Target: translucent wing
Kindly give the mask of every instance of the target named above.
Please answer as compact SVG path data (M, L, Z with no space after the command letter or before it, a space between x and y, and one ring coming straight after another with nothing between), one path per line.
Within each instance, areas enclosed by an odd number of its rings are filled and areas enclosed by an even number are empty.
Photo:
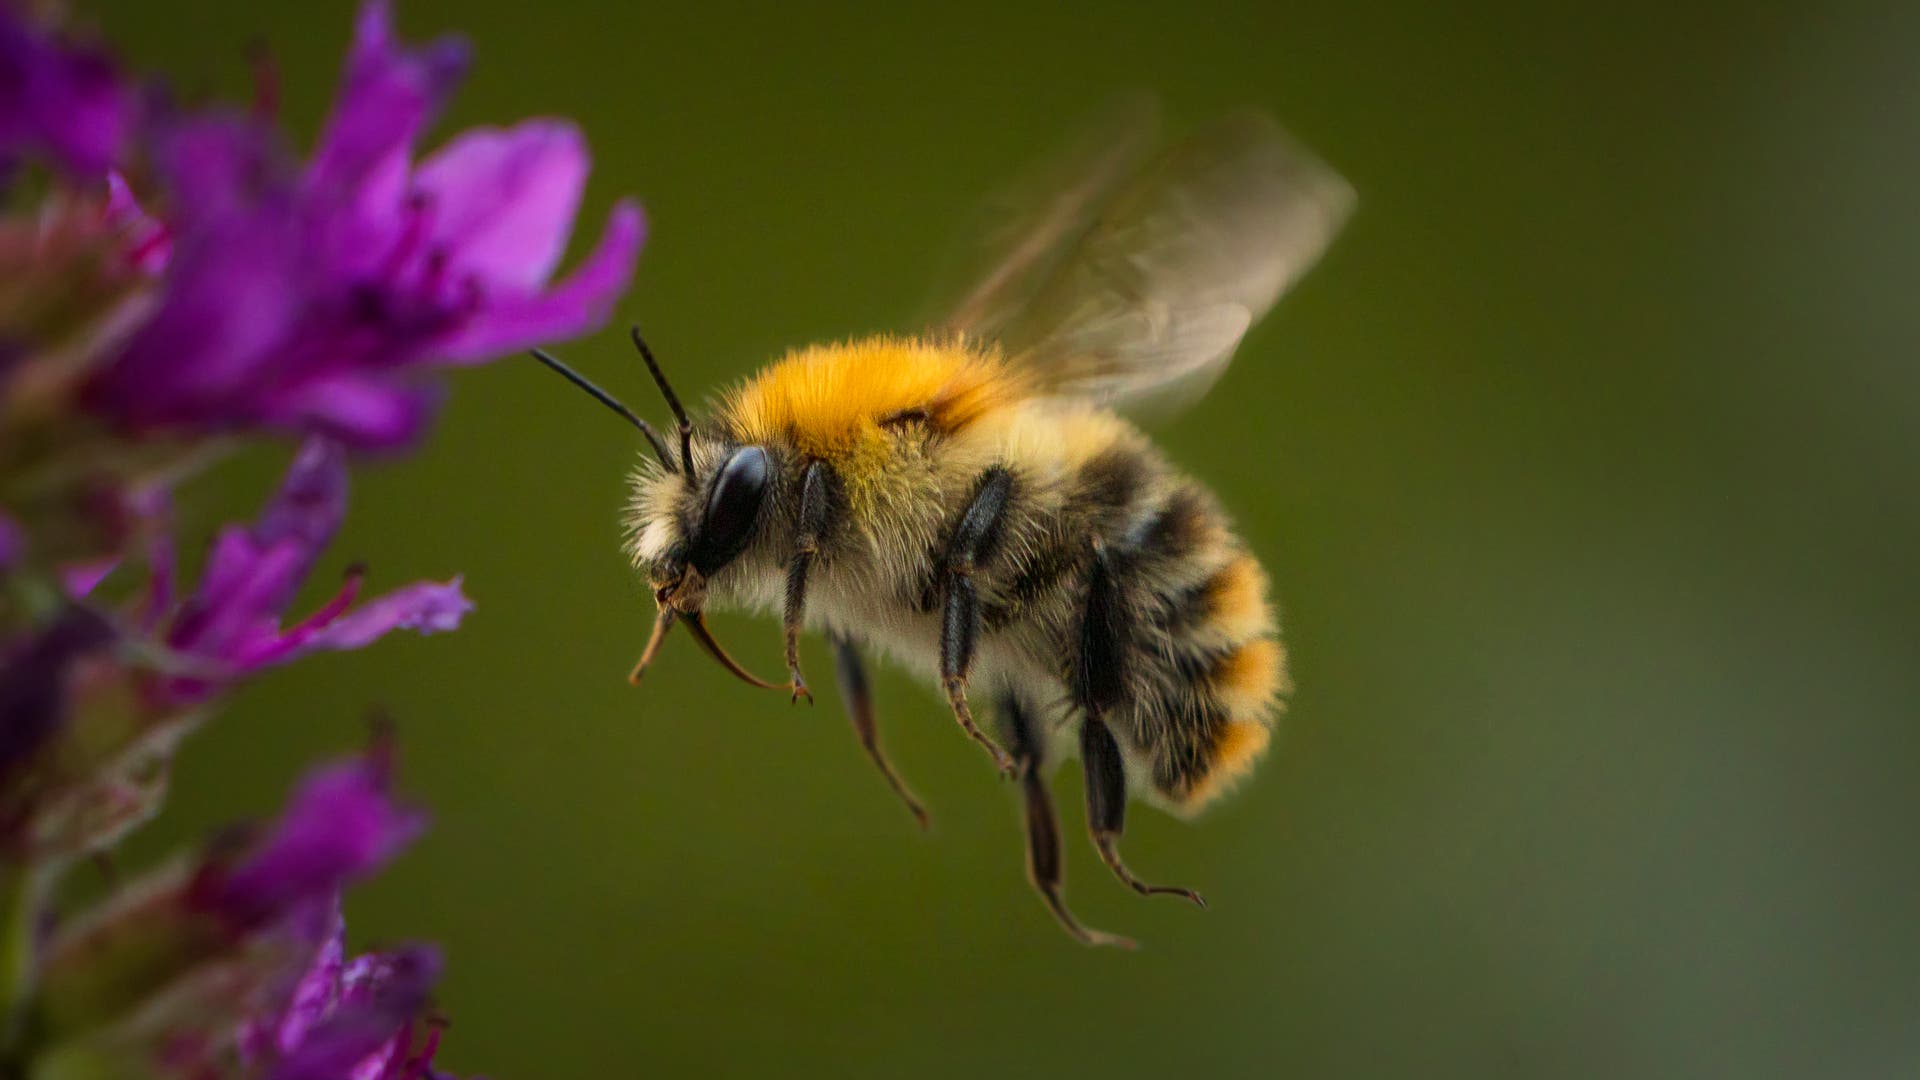
M1321 255L1351 209L1354 194L1342 179L1262 114L1236 113L1156 156L1145 159L1141 128L1101 153L1079 152L1080 172L1051 178L1059 187L1013 219L1021 231L998 245L1002 254L942 325L950 331L997 339L1009 354L1036 374L1044 391L1115 404L1198 396L1224 369L1244 334Z
M1160 108L1152 97L1140 94L1119 99L1079 133L1078 137L986 201L968 230L970 256L942 276L953 284L936 291L938 295L956 297L942 311L941 327L976 337L997 339L1058 272L1120 185L1135 175L1159 142Z

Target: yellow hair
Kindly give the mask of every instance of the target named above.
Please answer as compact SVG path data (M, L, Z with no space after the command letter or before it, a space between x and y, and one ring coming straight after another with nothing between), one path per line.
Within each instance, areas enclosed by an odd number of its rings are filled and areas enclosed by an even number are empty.
M880 422L894 418L919 419L947 433L962 428L985 413L1023 397L1019 381L996 353L975 350L960 342L879 336L839 344L812 346L794 351L730 393L723 410L737 433L749 443L786 438L804 455L837 461L861 457L867 444L883 439Z

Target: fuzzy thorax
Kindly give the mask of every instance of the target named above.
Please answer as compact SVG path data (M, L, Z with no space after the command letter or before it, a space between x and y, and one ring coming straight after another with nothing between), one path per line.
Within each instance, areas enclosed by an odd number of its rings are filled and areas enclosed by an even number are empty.
M787 442L803 457L834 461L845 479L857 486L866 474L883 469L892 444L887 427L921 421L936 431L953 432L1024 397L1021 379L992 351L976 349L963 342L883 336L796 350L747 381L728 396L721 409L723 419L743 443Z

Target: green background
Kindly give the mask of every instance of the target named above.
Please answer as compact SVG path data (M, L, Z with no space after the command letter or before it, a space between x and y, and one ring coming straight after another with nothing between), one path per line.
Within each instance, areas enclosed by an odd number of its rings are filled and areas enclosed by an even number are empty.
M585 229L623 192L643 198L654 229L620 319L640 319L685 394L706 395L792 345L909 323L975 201L1121 89L1151 87L1188 123L1245 102L1271 109L1353 181L1360 210L1328 258L1253 335L1213 396L1157 432L1174 458L1213 483L1275 575L1300 688L1275 751L1243 793L1191 827L1136 807L1127 844L1137 869L1205 890L1212 912L1124 893L1081 845L1078 778L1061 773L1071 900L1089 923L1142 938L1138 955L1084 951L1062 936L1025 885L1016 804L924 686L890 673L877 680L886 740L937 819L921 837L852 742L818 641L805 646L823 700L811 711L727 681L679 639L642 692L624 684L652 610L616 547L632 434L526 361L458 374L445 420L423 453L365 470L332 568L364 556L382 584L462 572L480 608L459 634L315 660L261 680L185 752L171 809L139 846L148 853L275 805L306 762L356 745L369 702L401 720L405 787L435 812L431 836L350 903L361 944L426 937L447 947L448 1066L503 1077L678 1075L1899 1076L1920 1071L1920 850L1915 843L1920 616L1915 469L1920 16L1901 6L1608 6L1583 14L1442 5L763 5L410 0L399 14L407 34L468 33L478 64L444 128L550 112L579 118L597 152ZM242 93L248 40L268 41L283 67L288 122L310 134L331 95L350 19L347 5L116 1L91 8L132 57L188 93ZM616 328L562 351L649 413L661 413ZM246 514L285 456L261 452L188 497L203 517ZM756 668L779 667L774 625L722 616L721 635Z

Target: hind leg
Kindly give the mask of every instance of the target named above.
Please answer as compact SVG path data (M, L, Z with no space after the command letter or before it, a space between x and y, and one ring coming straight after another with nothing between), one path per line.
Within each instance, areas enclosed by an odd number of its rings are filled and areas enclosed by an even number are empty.
M1096 717L1086 717L1081 730L1081 753L1085 776L1088 825L1092 839L1104 862L1121 881L1141 895L1165 894L1182 896L1204 909L1208 905L1198 892L1188 888L1147 884L1136 878L1121 859L1117 844L1123 831L1127 795L1125 777L1118 745L1106 724Z
M1124 702L1127 691L1127 666L1134 652L1114 561L1105 547L1094 543L1073 676L1074 695L1083 717L1080 746L1085 776L1088 825L1094 843L1105 863L1122 882L1142 895L1167 894L1183 896L1203 908L1207 905L1192 889L1144 884L1130 872L1118 853L1118 843L1123 827L1128 792L1121 750L1103 718Z
M1068 933L1083 944L1133 949L1137 945L1130 939L1082 926L1067 908L1060 894L1063 876L1059 827L1051 799L1043 777L1042 760L1043 746L1036 727L1037 719L1016 699L1008 695L1000 705L1018 771L1024 805L1027 836L1027 863L1029 878L1050 911Z

